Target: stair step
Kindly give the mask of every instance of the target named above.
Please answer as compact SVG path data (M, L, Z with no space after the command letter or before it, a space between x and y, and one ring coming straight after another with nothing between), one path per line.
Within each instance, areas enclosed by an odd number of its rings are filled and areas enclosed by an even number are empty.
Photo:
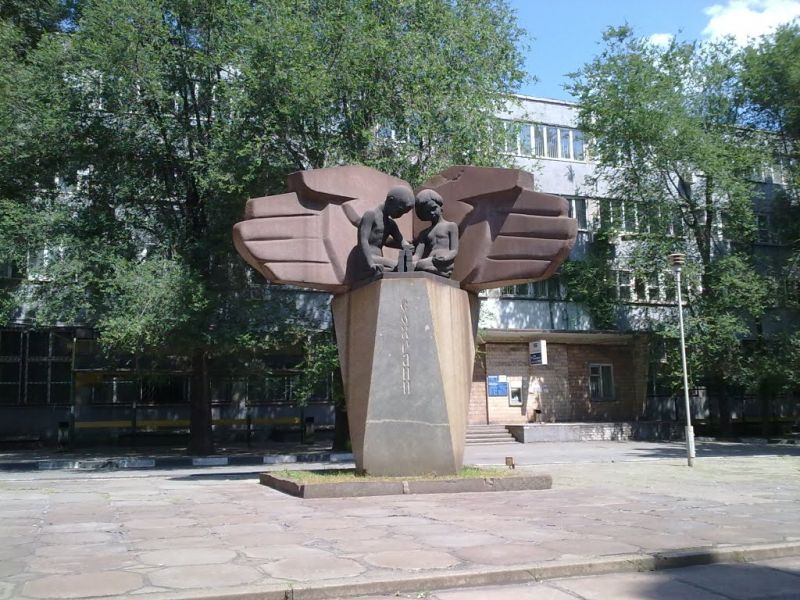
M466 436L466 444L471 446L484 445L509 445L518 443L514 437L509 433L505 426L501 425L473 425L467 427Z

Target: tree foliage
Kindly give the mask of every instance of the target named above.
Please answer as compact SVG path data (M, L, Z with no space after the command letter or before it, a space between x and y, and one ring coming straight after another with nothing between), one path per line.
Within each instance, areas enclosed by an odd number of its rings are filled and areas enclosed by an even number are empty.
M288 172L354 162L370 165L416 183L450 162L488 163L491 159L490 128L494 111L521 79L520 32L504 0L165 0L92 0L68 2L37 0L36 4L12 2L0 21L0 50L6 66L0 80L0 260L37 261L35 283L19 286L5 305L30 307L37 324L78 323L95 325L107 349L192 355L195 373L205 374L209 356L264 347L251 332L286 340L278 325L303 320L252 292L252 275L233 250L229 235L247 197L282 192ZM201 408L192 428L206 432L198 447L209 448L208 377L192 379L192 404ZM381 125L395 129L394 138L375 136Z
M657 272L670 279L666 256L675 251L689 255L684 277L689 315L687 326L692 375L722 397L730 386L744 382L750 373L743 339L752 336L753 322L760 319L770 305L769 282L755 268L751 251L755 230L753 171L770 160L761 134L745 127L741 80L742 57L730 42L699 44L674 41L666 47L647 42L626 26L607 30L604 36L605 47L597 57L573 75L571 90L579 102L579 126L592 139L591 154L599 165L596 182L605 196L626 201L626 219L635 211L635 232L618 219L604 219L604 228L617 237L615 260L630 268L640 279ZM668 338L676 336L670 325L663 333Z

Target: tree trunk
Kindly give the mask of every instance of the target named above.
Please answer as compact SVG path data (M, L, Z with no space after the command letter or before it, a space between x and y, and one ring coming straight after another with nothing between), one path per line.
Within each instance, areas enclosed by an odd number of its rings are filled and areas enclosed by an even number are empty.
M717 407L719 430L719 434L723 437L731 437L733 432L732 429L732 408L731 404L730 391L726 385L722 383L715 383L713 391L717 398Z
M192 373L190 385L190 437L189 452L194 455L207 455L213 453L212 418L211 412L210 389L208 366L208 355L205 349L197 348L192 355Z

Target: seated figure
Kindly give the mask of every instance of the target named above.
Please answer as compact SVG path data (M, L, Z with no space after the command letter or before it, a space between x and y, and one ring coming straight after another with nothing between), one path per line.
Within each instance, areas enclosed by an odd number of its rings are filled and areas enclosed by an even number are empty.
M456 224L446 220L442 217L443 205L442 197L435 190L424 190L416 196L415 212L421 220L431 222L431 226L422 231L415 239L414 270L428 272L449 278L453 271L454 263L458 250L458 228Z
M404 240L397 224L394 220L411 210L414 205L413 191L404 187L395 187L388 192L385 202L381 205L364 213L359 223L358 230L358 237L359 247L366 261L367 265L372 275L396 268L396 261L383 256L383 246L401 249L413 247L410 243Z

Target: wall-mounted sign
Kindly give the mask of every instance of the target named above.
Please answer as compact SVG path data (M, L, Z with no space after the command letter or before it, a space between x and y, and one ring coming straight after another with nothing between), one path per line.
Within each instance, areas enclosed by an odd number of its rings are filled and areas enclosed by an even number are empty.
M548 365L547 356L547 351L546 340L539 340L537 341L533 341L529 343L529 347L530 365Z
M507 377L502 375L491 375L487 377L487 394L491 397L508 397L508 384Z

